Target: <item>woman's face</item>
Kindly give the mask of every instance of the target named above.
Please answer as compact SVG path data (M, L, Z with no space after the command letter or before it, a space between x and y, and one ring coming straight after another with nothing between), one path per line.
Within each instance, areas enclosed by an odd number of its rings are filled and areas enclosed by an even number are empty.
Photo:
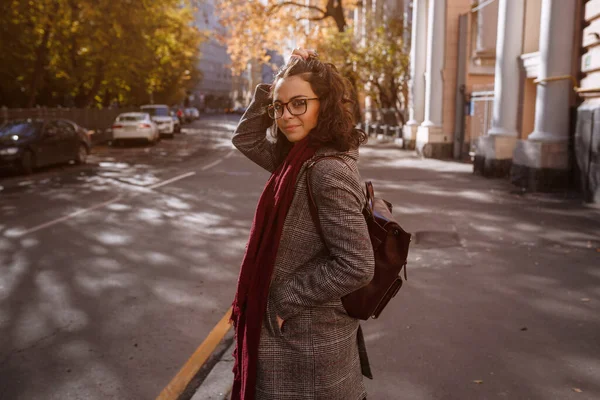
M273 104L283 113L281 117L276 120L277 126L284 134L289 141L293 143L298 142L305 138L313 128L317 125L319 110L319 101L312 89L310 83L306 81L299 76L291 76L277 81L274 90ZM300 115L293 115L290 110L297 114L304 110L304 105L306 105L306 112Z

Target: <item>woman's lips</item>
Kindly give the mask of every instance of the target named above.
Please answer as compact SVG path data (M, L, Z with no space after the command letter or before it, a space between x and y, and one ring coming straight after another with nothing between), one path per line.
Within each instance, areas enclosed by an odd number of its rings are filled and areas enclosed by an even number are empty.
M286 131L293 130L301 126L299 125L289 125L291 126L286 126L285 129Z

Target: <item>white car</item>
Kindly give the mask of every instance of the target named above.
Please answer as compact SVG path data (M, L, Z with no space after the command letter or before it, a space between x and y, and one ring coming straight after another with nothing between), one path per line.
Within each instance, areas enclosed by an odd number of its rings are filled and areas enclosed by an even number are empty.
M142 112L150 114L152 120L157 124L160 134L164 134L170 137L174 137L175 129L175 125L170 113L169 107L166 105L144 105L140 108Z
M129 113L123 113L118 116L112 126L113 140L136 139L145 139L150 143L156 143L160 137L159 130L157 124L153 121L148 113L136 112L131 112Z

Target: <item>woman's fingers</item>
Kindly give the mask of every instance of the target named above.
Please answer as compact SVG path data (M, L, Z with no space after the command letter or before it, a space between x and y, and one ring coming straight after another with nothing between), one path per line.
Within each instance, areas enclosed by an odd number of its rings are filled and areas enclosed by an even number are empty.
M292 52L292 56L296 56L301 58L303 59L307 59L308 57L308 53L305 49L301 48L295 48Z
M314 49L295 48L292 53L292 56L295 56L300 57L305 60L306 60L311 57L318 57L317 53Z

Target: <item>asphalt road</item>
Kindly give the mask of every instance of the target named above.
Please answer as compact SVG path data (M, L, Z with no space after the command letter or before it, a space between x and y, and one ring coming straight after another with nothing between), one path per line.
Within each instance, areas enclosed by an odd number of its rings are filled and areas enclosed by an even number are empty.
M231 302L254 208L268 174L231 148L230 135L237 118L213 117L187 127L183 134L152 147L98 147L87 166L67 166L43 170L30 177L0 177L0 400L59 399L155 399L225 313ZM427 159L376 142L361 149L360 171L364 180L374 180L376 193L391 202L403 228L415 235L409 255L408 281L378 320L365 321L363 328L375 379L366 381L370 400L595 400L600 398L600 210L562 194L546 195L519 192L506 180L492 180L473 175L469 164Z
M0 179L0 392L0 399L154 399L167 384L219 320L232 301L239 267L253 213L266 173L246 161L231 147L230 136L239 116L211 116L189 125L174 140L164 139L157 146L138 145L95 148L86 166L69 165L45 169L28 177L3 175Z

